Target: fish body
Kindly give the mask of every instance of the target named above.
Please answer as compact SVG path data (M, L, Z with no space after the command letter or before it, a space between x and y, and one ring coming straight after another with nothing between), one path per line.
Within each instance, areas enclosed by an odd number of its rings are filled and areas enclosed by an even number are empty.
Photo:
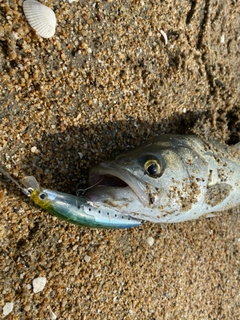
M212 212L217 212L229 209L240 204L240 157L238 151L214 141L205 141L196 136L190 135L161 135L153 138L142 145L119 156L112 161L104 162L94 167L90 172L90 183L95 184L99 181L98 185L88 190L85 197L97 207L105 206L123 214L127 214L134 218L141 220L164 223L173 223L196 219L202 216L212 217Z

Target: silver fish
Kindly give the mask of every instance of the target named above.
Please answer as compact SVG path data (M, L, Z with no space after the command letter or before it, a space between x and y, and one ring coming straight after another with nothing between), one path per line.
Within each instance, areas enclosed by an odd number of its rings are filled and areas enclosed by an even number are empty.
M205 141L196 136L190 135L160 135L148 141L141 146L119 156L112 161L104 162L94 167L90 172L90 184L95 185L86 192L85 197L95 208L110 208L135 219L161 223L173 223L196 219L203 216L210 217L215 215L211 213L229 209L240 204L240 154L239 145L236 149L221 144L215 141Z

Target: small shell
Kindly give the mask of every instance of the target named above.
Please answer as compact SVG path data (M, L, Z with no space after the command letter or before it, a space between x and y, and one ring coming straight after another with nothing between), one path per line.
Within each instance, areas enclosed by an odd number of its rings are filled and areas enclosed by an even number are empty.
M153 237L148 237L146 240L150 247L151 246L153 245L155 241Z
M160 30L160 32L164 39L165 43L166 46L168 44L168 40L167 35L163 30Z
M44 38L49 38L53 36L55 32L56 24L56 20L55 13L48 7L34 0L27 0L23 2L23 10L27 20L32 28L35 30L38 35Z

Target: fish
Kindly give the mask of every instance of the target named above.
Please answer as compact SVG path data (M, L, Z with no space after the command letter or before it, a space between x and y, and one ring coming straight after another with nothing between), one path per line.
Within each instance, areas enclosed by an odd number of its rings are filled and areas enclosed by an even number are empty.
M33 176L27 176L21 180L21 185L0 167L0 172L11 179L36 204L53 215L59 218L80 226L94 228L125 228L138 227L145 221L156 223L174 223L197 219L203 217L213 217L215 212L220 212L240 205L240 146L239 142L235 147L224 145L214 140L206 140L194 135L169 135L156 136L141 145L118 156L113 160L103 162L95 166L90 170L89 177L90 186L83 195L77 196L53 190L42 188Z
M239 144L234 148L220 143L214 140L206 140L194 135L157 135L142 145L118 156L113 160L100 163L91 169L89 177L91 187L84 196L96 206L100 208L104 206L110 208L139 220L148 221L156 223L174 223L197 219L201 217L211 217L215 216L214 212L220 212L240 205L240 148Z

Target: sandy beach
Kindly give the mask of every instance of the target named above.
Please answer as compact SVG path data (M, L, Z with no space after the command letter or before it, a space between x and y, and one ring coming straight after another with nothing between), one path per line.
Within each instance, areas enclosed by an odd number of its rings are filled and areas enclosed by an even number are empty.
M223 0L189 1L150 1L142 0L128 1L120 0L94 1L77 0L72 2L59 0L40 1L54 10L57 20L56 34L50 39L40 38L27 22L22 9L22 0L0 0L0 162L17 181L27 175L33 175L43 187L75 194L77 189L87 187L89 169L101 161L111 159L125 151L135 147L154 135L165 133L194 133L203 137L212 136L231 146L240 141L240 6L238 1ZM215 218L168 225L166 230L161 224L145 223L140 227L124 230L106 230L81 228L60 220L34 205L15 185L0 175L0 318L10 319L153 320L165 319L200 320L236 320L240 318L240 252L240 229L239 208L219 214ZM34 293L33 279L46 278L46 284L40 292ZM12 310L7 316L4 307L11 302ZM149 237L154 239L149 245Z

